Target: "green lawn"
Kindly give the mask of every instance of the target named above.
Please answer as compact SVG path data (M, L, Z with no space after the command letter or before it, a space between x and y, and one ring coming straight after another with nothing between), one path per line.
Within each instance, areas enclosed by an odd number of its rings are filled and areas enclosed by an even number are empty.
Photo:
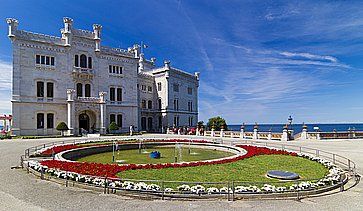
M124 160L123 164L124 163L134 163L138 164L143 163L170 163L175 161L175 148L167 147L156 147L152 148L147 148L146 151L142 150L143 153L140 154L138 149L130 150L122 150L115 152L115 160ZM189 154L188 146L184 146L182 149L182 153L181 160L184 161L193 161L215 159L225 157L233 155L232 153L215 150L207 149L191 148L191 154ZM112 163L112 152L107 152L88 156L80 159L77 161L86 162L109 163ZM161 159L150 159L149 154L153 151L157 151L161 152Z
M271 182L279 180L267 178L265 175L270 170L283 170L298 173L302 179L316 179L324 177L328 171L324 166L318 163L304 158L285 155L261 155L231 163L216 165L210 165L194 167L157 169L137 170L131 170L119 173L118 176L122 178L145 180L156 180L179 181L208 181L212 182L231 181ZM178 184L168 184L172 187L176 187Z

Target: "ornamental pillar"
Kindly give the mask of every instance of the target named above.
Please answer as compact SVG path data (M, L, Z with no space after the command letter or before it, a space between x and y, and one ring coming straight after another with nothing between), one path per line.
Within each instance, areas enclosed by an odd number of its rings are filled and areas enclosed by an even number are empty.
M107 93L105 92L99 92L100 104L100 134L105 134L106 132L105 122L106 116L106 101L105 97Z
M211 133L211 137L214 137L215 136L215 132L213 127L212 126Z
M258 139L258 127L257 123L255 123L253 133L253 139L256 140Z
M225 129L221 128L220 137L224 137L224 130Z
M281 141L288 141L289 140L288 133L288 128L286 124L283 129L283 132L282 136Z
M243 139L245 138L245 124L243 123L240 130L240 138Z
M268 134L268 140L272 140L272 131L270 130Z
M303 140L307 140L308 138L308 132L307 127L304 123L303 126L303 127L301 135L301 139Z
M67 89L67 125L69 129L68 131L68 135L72 135L74 131L74 124L73 126L74 118L74 96L75 90L73 89Z

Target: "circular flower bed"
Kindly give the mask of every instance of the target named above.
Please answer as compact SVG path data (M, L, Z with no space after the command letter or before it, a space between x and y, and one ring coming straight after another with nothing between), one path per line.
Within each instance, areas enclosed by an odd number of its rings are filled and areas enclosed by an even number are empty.
M123 165L94 163L85 163L55 160L46 160L38 161L34 160L26 161L30 168L34 169L35 171L42 172L61 178L103 187L107 186L111 188L126 190L144 191L148 192L152 191L156 192L161 191L168 193L197 194L223 194L232 192L237 193L279 193L300 190L312 190L337 184L340 182L343 170L332 163L321 158L302 153L288 152L288 151L271 148L245 145L236 145L248 152L243 155L239 155L232 158L228 158L211 161L201 161L178 163L152 164L127 164ZM198 184L195 185L183 184L176 187L162 187L157 184L147 184L144 182L137 182L118 179L115 174L123 171L141 169L153 169L172 168L193 167L205 165L215 165L234 162L259 155L286 155L302 157L320 163L329 169L329 173L324 177L314 182L308 181L304 181L288 186L277 186L269 184L264 184L263 186L249 185L248 186L240 185L234 186L233 189L226 187L208 187ZM83 145L67 145L55 146L35 153L39 156L47 156L73 149L85 147ZM190 142L190 140L164 140L171 143L182 142ZM105 146L101 144L91 144L86 147L93 146ZM198 143L207 143L207 141L199 141L192 141ZM151 141L150 142L154 140L147 140L143 142Z

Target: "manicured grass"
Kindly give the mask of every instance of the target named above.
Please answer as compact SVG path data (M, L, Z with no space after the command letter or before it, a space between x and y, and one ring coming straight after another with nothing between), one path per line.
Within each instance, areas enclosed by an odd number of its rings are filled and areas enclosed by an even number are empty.
M179 181L212 182L235 181L268 182L279 181L276 179L270 179L265 176L268 170L281 170L294 172L299 174L302 179L318 179L324 177L328 171L322 164L299 157L284 155L261 155L231 163L216 165L208 165L195 167L175 168L154 169L136 170L131 170L118 173L119 177L123 178L143 180L156 180ZM177 184L168 184L173 187Z
M146 151L142 150L143 153L140 154L138 149L130 150L122 150L115 152L115 160L124 160L123 164L124 163L133 163L137 164L152 163L152 164L159 163L170 163L175 162L175 148L167 147L156 147L152 148L147 148ZM215 159L229 156L233 155L232 153L221 151L209 149L191 148L191 154L189 154L188 146L184 146L181 151L182 156L181 157L182 161L194 161ZM105 153L101 153L93 155L88 156L80 159L77 161L84 162L111 163L112 163L112 152ZM161 152L161 159L153 159L149 157L150 152L157 151Z

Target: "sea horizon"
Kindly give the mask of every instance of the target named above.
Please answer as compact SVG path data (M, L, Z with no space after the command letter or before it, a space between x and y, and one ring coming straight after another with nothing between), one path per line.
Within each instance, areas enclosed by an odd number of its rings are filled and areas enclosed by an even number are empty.
M314 127L319 127L319 130L323 132L331 132L335 130L338 131L348 131L349 129L359 131L363 131L363 123L305 123L306 127L307 125L307 130L311 132L315 131ZM286 124L287 123L271 123L273 124L265 123L257 123L259 128L259 131L267 131L278 132L282 132L283 128ZM235 131L240 131L240 128L242 124L232 124L227 126L228 130ZM299 124L292 124L291 127L294 131L296 133L301 132L303 124L301 123ZM245 131L253 131L254 125L256 124L245 124Z

